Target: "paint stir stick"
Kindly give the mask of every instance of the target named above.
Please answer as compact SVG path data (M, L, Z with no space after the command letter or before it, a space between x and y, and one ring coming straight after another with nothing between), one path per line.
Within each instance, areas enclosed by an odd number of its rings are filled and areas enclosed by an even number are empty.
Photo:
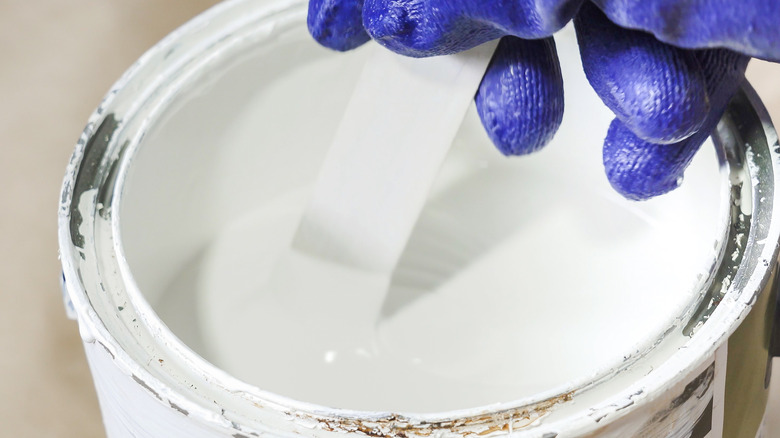
M496 46L491 43L462 54L424 59L404 58L382 49L375 51L365 67L342 119L292 245L299 251L334 262L370 272L388 273L393 270L402 252L439 169L451 145Z
M326 158L289 251L282 255L268 285L268 294L288 308L294 307L304 326L321 326L336 319L343 321L345 329L363 337L369 334L379 315L392 273L403 251L440 167L451 145L495 49L495 43L490 43L457 55L420 59L404 58L383 49L375 49L363 70ZM349 345L347 332L327 332L328 338L339 338Z

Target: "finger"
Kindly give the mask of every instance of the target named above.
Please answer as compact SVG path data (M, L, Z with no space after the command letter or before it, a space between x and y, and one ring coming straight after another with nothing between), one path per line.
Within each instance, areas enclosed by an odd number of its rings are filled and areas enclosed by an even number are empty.
M660 42L648 33L624 29L610 22L598 8L590 3L585 3L575 19L575 25L584 71L594 90L623 123L640 138L655 143L675 143L691 135L700 128L710 108L704 77L699 63L690 51L675 48Z
M505 155L519 155L531 153L541 148L551 140L561 123L564 105L563 97L563 82L554 41L551 37L537 40L525 40L514 37L503 37L499 44L479 88L475 98L477 110L487 133L498 149Z
M366 0L363 15L364 25L371 37L389 49L408 56L420 57L456 53L505 35L512 35L526 39L548 37L561 28L573 17L583 0Z
M622 26L651 32L660 40L679 47L694 48L704 48L723 47L754 57L780 62L780 2L773 0L752 0L709 2L701 1L658 0L594 0L612 21Z
M695 56L702 66L712 107L700 130L692 136L680 142L669 145L661 145L648 142L637 137L618 118L612 122L605 140L603 154L604 165L609 181L616 190L628 199L645 200L668 192L678 187L682 180L684 171L697 151L718 123L730 100L744 79L744 74L749 58L725 49L694 51Z
M325 47L340 51L345 51L353 49L367 42L370 38L363 27L362 20L362 14L363 0L310 0L309 4L307 20L308 29L315 40Z
M685 168L707 136L695 135L678 143L670 145L650 143L639 138L617 118L611 124L604 143L603 161L608 179L613 188L625 197L634 200L645 200L668 192L678 187Z

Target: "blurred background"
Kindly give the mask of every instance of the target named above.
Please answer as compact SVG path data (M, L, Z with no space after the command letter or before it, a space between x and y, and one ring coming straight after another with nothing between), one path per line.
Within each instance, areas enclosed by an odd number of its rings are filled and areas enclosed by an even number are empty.
M56 233L56 210L60 185L69 156L89 115L115 80L151 45L191 17L213 5L217 0L46 0L40 1L0 0L0 204L4 210L0 217L0 418L0 436L70 437L104 437L97 403L75 322L66 318L60 294ZM752 61L747 75L760 94L775 122L780 124L780 65Z

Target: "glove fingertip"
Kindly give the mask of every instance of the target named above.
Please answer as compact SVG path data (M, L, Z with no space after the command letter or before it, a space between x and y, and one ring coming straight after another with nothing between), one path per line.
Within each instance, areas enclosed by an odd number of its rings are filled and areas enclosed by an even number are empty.
M417 0L366 0L363 9L363 25L372 39L394 52L411 57L425 57L452 54L469 49L502 36L503 32L488 21L476 20L466 14L463 7L444 1L421 2Z
M347 51L358 47L370 40L370 37L363 27L362 20L362 0L310 0L307 18L307 27L314 40L323 46L338 51Z
M675 144L657 144L648 142L638 137L618 119L613 119L604 142L603 153L603 162L608 180L614 189L627 199L640 201L647 200L674 190L681 184L685 170L707 135L697 134Z
M640 138L655 143L675 143L693 135L702 125L710 109L710 104L703 71L693 53L663 44L647 33L622 28L610 22L602 12L591 3L586 3L580 10L575 22L583 67L594 90L622 122Z
M504 37L500 43L475 97L478 113L489 137L503 155L525 155L539 150L551 140L560 125L563 115L563 83L554 42L551 38L539 40L524 40L513 37Z
M506 34L525 39L539 39L551 36L565 26L576 14L584 0L515 0L511 2L492 0L482 0L478 2L480 7L472 13L475 18L482 21L489 21L497 27L505 30ZM438 0L444 2L452 0Z
M636 200L646 200L673 190L680 185L685 170L698 150L716 126L726 108L729 101L743 79L748 58L725 49L699 50L694 53L701 65L711 103L711 108L701 127L694 135L673 144L656 144L639 138L620 120L616 118L611 124L604 143L603 158L606 173L611 185L626 198Z
M538 39L548 37L563 27L574 16L583 0L474 0L463 2L454 2L450 0L366 0L363 10L364 27L374 40L391 50L407 56L420 57L451 54L466 50L488 41L507 35L512 35L528 39Z

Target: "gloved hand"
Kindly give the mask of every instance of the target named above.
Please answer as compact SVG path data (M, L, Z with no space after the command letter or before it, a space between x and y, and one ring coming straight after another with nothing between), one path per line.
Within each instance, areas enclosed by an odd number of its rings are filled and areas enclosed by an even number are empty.
M563 85L554 40L549 37L572 18L582 0L516 0L516 5L504 6L500 0L368 0L364 4L363 0L310 0L308 22L309 31L322 45L337 50L349 50L362 44L372 37L381 44L404 55L420 57L455 53L503 36L476 96L477 109L489 136L500 151L506 155L528 154L544 146L553 136L561 123L563 112Z
M488 134L501 152L509 156L529 153L541 148L551 139L560 124L563 111L563 87L554 43L550 36L576 15L575 24L584 69L592 86L616 116L609 129L604 147L604 162L608 178L618 191L630 199L646 199L676 189L690 160L716 124L742 80L749 56L780 61L780 2L773 0L747 0L740 2L695 0L682 2L678 0L593 0L598 6L582 0L364 0L310 0L308 25L313 36L323 45L338 50L350 50L371 39L401 54L418 57L455 53L503 36L476 96L477 109ZM702 50L680 49L669 44Z

